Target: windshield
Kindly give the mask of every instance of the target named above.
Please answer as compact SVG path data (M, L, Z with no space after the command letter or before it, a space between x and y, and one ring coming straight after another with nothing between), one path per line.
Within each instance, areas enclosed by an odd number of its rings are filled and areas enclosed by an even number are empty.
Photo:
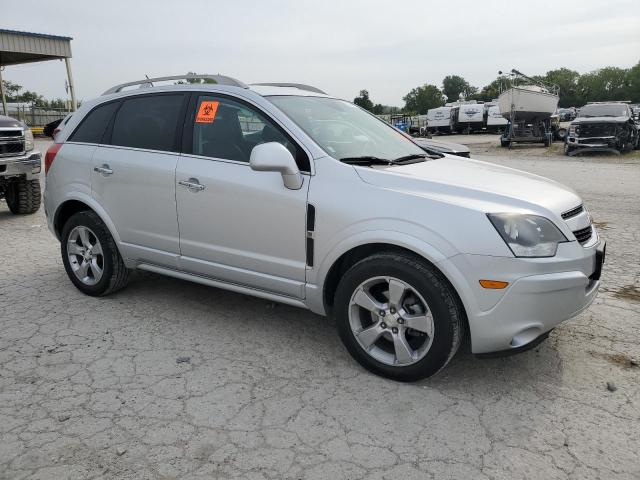
M623 104L608 104L610 105L602 104L594 104L588 105L582 107L579 112L579 117L596 117L609 116L613 117L624 116L628 116L628 109L627 105Z
M339 159L358 157L373 157L391 160L413 155L424 155L425 152L399 132L372 115L353 104L346 101L323 97L283 96L272 96L268 99L283 111L321 147L334 158Z

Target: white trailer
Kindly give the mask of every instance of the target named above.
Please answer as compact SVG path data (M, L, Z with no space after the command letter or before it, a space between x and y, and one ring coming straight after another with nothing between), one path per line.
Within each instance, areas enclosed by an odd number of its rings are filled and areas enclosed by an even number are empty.
M487 108L486 127L488 131L495 132L501 132L505 129L508 124L508 120L504 118L501 112L499 105L492 105Z
M427 131L431 133L441 132L452 133L452 125L454 121L452 114L453 108L446 106L427 110Z
M472 131L481 131L484 127L484 105L479 103L474 103L470 104L463 104L459 106L458 115L456 125L456 129L460 131L465 131L468 133Z

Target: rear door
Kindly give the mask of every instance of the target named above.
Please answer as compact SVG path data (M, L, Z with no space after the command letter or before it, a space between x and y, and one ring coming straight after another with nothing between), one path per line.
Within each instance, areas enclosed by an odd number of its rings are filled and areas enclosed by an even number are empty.
M186 95L179 93L149 94L123 98L106 134L106 141L98 147L93 156L92 167L92 194L111 218L120 237L123 253L128 258L162 265L176 267L179 250L179 241L175 197L175 172L178 156L178 147L186 104Z
M195 94L185 122L183 150L176 172L176 194L180 231L181 269L233 283L269 291L297 298L304 298L306 251L305 227L307 196L310 176L305 175L303 187L298 190L290 190L284 187L281 174L273 172L256 172L249 167L249 160L252 148L259 143L274 141L280 142L292 152L303 172L309 170L309 156L279 125L255 107L237 99L224 96Z

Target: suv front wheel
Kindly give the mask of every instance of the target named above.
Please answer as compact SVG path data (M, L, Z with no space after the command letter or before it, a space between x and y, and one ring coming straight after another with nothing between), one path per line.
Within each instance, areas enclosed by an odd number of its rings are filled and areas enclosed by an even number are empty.
M111 234L98 215L91 211L81 211L70 217L63 227L61 242L61 251L64 267L72 283L82 292L91 296L103 296L114 292L124 287L128 279L128 271L121 257Z
M334 313L339 334L348 351L365 368L377 374L400 381L414 381L434 375L448 363L459 347L463 332L463 313L458 305L452 288L439 271L426 262L409 254L388 252L373 255L353 265L343 276L339 284L335 298Z

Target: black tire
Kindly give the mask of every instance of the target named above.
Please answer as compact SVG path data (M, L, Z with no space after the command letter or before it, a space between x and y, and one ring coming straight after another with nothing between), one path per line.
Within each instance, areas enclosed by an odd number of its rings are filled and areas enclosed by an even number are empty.
M63 263L70 280L84 294L92 296L104 296L115 292L125 287L128 281L129 272L124 263L111 234L97 214L92 211L82 211L71 216L62 229L61 242L61 251ZM100 243L103 253L103 271L101 279L93 285L88 285L82 282L74 273L68 257L68 242L71 231L78 226L87 227L93 232Z
M27 180L24 177L10 182L6 185L5 198L10 211L14 214L33 214L39 210L41 203L41 189L39 179Z
M565 142L564 149L564 153L566 156L570 156L572 151L573 151L573 148L571 147L566 143Z
M565 141L565 139L567 134L567 130L563 128L560 129L556 131L556 138L560 141Z
M333 312L340 338L351 355L366 369L376 374L399 381L408 382L423 379L434 375L447 365L456 352L462 340L464 329L464 313L451 286L439 271L427 262L418 257L402 253L386 252L370 256L353 265L341 278L336 293ZM360 284L368 280L380 276L392 276L410 284L426 300L434 322L434 331L431 346L424 356L415 363L404 366L394 366L383 363L369 355L358 342L350 326L349 313L351 297Z

